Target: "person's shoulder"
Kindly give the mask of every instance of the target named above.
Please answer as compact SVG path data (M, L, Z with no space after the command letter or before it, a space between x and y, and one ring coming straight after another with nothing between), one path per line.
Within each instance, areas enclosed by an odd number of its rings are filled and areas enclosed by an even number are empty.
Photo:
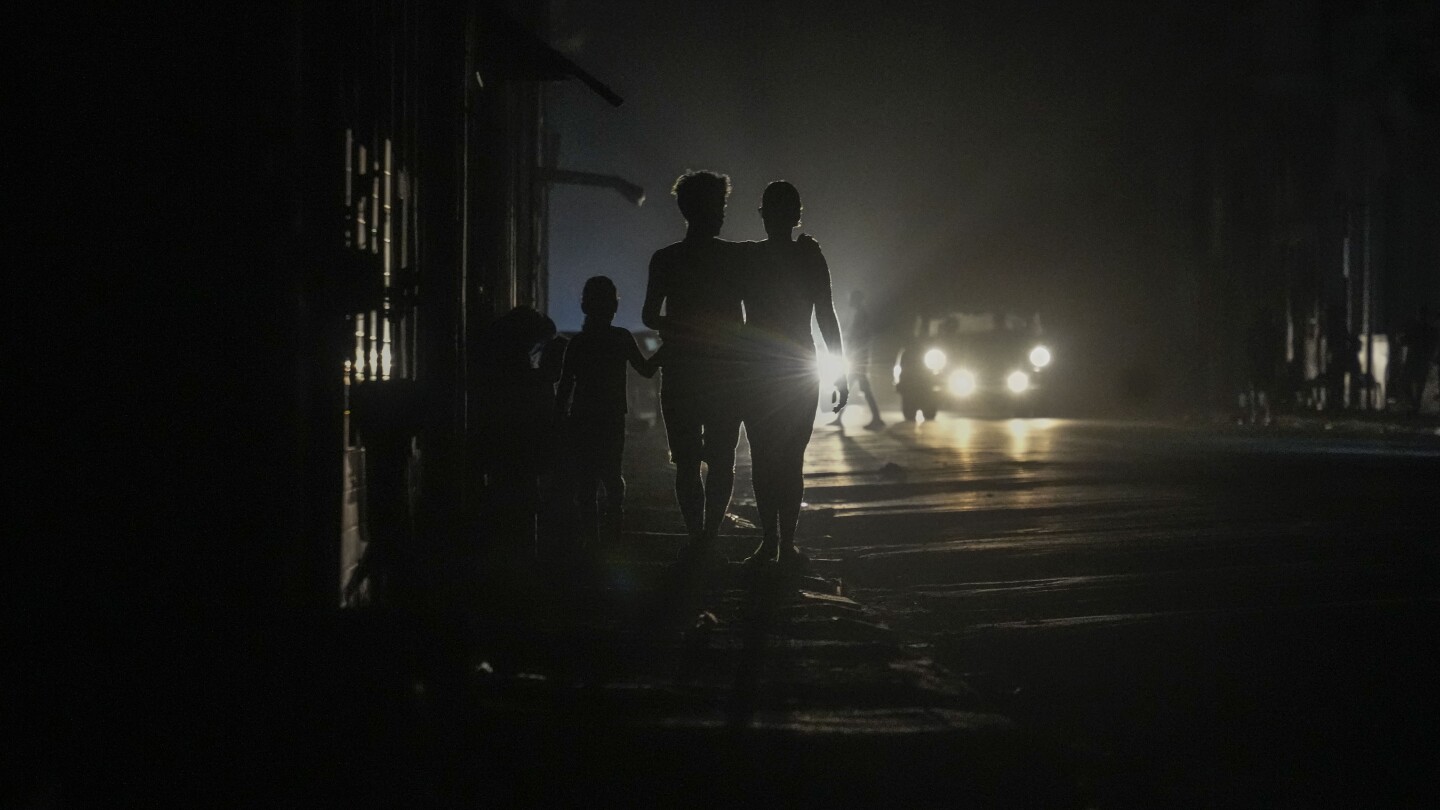
M823 258L823 252L820 242L810 234L806 233L801 233L794 242L796 249L803 254L809 257L814 257Z
M679 241L668 245L656 250L652 256L652 264L657 263L662 263L673 260L688 250L687 243L683 241Z
M803 265L809 267L814 273L828 273L828 265L825 259L819 242L811 235L802 232L794 243L794 249L800 258Z
M802 232L796 237L795 244L798 246L807 249L819 250L821 247L820 242L811 234L807 232Z

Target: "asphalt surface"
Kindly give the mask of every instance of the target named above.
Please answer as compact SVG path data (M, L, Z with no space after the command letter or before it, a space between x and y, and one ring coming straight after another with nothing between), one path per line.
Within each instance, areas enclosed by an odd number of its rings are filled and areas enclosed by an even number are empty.
M934 658L1010 719L1076 746L1082 803L1103 806L1317 806L1343 802L1371 806L1422 806L1434 801L1440 753L1436 708L1440 517L1440 442L1434 436L1090 421L970 419L945 416L926 424L893 423L881 432L818 426L808 456L806 528L843 564L852 597L884 613L892 627L933 644Z

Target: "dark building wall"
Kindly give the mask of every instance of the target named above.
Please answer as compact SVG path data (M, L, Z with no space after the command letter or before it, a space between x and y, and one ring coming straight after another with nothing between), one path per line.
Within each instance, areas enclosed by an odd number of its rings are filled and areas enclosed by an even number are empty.
M1233 398L1253 362L1249 328L1268 311L1286 313L1288 341L1274 349L1288 358L1292 380L1303 398L1313 395L1315 378L1327 372L1325 333L1344 328L1358 337L1391 334L1412 315L1416 302L1435 296L1434 265L1440 185L1431 155L1435 116L1435 59L1424 43L1437 24L1433 3L1282 3L1257 3L1234 17L1237 33L1217 57L1215 81L1199 146L1199 232L1206 267L1208 398L1222 404ZM1356 405L1384 406L1378 397Z
M483 395L466 375L471 331L501 305L472 321L473 290L515 277L514 300L533 304L545 272L536 257L544 217L530 174L541 124L539 83L518 76L480 89L467 71L468 30L486 11L469 3L363 3L224 4L200 8L55 16L38 22L19 57L27 66L26 95L37 111L26 129L25 163L37 170L38 193L26 211L36 261L23 280L17 327L31 346L14 367L36 396L30 426L40 467L18 490L26 523L36 526L36 560L46 572L26 598L42 605L104 603L112 614L144 608L161 615L188 604L222 612L334 606L336 599L346 357L354 358L356 315L384 305L383 267L347 238L356 226L345 198L346 128L375 145L391 137L397 166L409 162L407 242L392 264L392 305L417 311L402 377L411 389L388 429L416 436L436 474L423 476L442 523L465 487L445 449L464 445L467 396ZM481 194L464 169L467 156L501 180ZM467 142L467 122L488 121L485 137Z

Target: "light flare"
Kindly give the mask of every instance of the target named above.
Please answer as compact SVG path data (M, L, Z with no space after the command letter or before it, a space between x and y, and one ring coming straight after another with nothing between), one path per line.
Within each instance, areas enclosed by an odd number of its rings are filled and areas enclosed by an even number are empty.
M975 376L970 370L961 369L952 373L948 380L948 387L951 393L958 397L968 397L976 390L977 384Z
M826 353L820 353L817 357L817 368L822 382L827 384L848 375L850 370L848 359L841 355Z

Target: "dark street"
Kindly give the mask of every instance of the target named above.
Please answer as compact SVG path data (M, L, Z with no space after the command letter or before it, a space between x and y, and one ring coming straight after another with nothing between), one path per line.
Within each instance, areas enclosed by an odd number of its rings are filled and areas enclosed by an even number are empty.
M1055 732L1098 758L1107 798L1201 806L1318 805L1343 797L1357 804L1419 806L1435 793L1429 778L1437 766L1435 671L1437 571L1435 488L1440 479L1440 446L1433 437L1389 438L1061 420L981 420L943 417L935 423L893 426L881 434L820 428L811 447L807 524L827 536L828 552L845 559L855 598L884 610L896 625L933 643L934 657L1014 718Z
M22 3L14 29L16 217L5 392L18 411L5 444L7 649L0 712L8 756L0 807L609 806L1440 807L1440 175L1440 4L1425 0L1003 2L423 0L87 7Z

